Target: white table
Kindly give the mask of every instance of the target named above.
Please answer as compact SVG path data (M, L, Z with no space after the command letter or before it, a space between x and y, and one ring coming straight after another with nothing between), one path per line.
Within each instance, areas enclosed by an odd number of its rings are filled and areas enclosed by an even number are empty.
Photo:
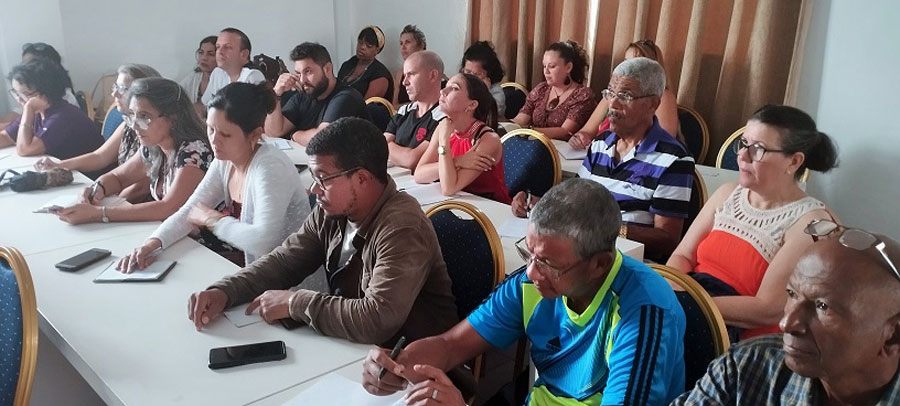
M308 157L305 152L305 147L291 140L283 139L277 139L265 136L263 141L274 144L288 156L295 165L308 165ZM290 146L290 148L286 147Z
M19 168L33 166L35 162L36 162L44 156L39 156L23 157L18 155L14 146L8 146L10 147L0 148L0 171L12 168Z

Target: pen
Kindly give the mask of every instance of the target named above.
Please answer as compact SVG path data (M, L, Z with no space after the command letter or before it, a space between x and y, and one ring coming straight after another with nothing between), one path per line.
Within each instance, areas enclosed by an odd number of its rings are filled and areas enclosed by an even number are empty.
M91 189L90 193L88 197L88 202L91 202L97 190L99 182L94 182L91 187Z
M530 218L530 213L531 207L530 203L531 199L531 194L530 189L525 192L527 192L525 205L526 207L526 218Z
M399 354L405 342L406 338L405 336L401 336L393 348L390 354L390 359L395 361ZM385 376L386 370L383 366L379 371L378 379L380 380Z

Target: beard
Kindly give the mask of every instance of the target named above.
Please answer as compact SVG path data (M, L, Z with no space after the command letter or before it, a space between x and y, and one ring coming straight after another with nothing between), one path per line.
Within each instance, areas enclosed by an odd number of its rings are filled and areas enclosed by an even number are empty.
M323 94L327 90L328 86L328 81L327 77L322 76L324 77L309 90L304 89L313 99L317 98Z

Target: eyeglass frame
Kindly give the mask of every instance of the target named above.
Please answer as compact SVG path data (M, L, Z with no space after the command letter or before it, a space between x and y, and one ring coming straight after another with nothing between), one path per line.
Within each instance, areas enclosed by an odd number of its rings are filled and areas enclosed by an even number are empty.
M154 120L165 116L161 114L156 117L148 118L138 118L132 113L127 114L123 114L123 120L126 125L134 130L136 125L140 123L147 123L140 125L140 129L144 131L148 130L153 121Z
M656 96L655 94L648 94L641 96L635 96L629 93L623 92L613 92L613 90L609 88L605 88L601 92L602 97L610 102L616 99L620 100L623 104L629 104L637 100L649 97Z
M748 154L752 162L760 162L764 157L766 153L771 152L786 154L788 154L787 150L769 149L758 143L748 144L747 140L742 136L738 138L736 143L732 144L732 148L736 155L739 155L741 150L746 149L748 150ZM759 151L759 150L763 151L759 158L754 158L754 152L751 151L751 147L754 150Z
M337 178L341 176L345 176L365 168L358 166L356 167L323 177L312 174L311 173L312 183L310 186L310 192L316 185L323 191L327 191L327 187L324 183L330 180Z
M543 274L551 278L552 280L557 281L565 274L574 269L585 261L584 259L580 260L566 269L561 270L551 266L544 261L538 259L529 251L527 247L522 244L525 242L525 237L521 237L514 245L518 254L523 261L525 261L525 266L528 267L533 263L536 269Z
M113 83L111 86L111 91L114 96L117 95L123 95L128 91L129 87L130 86L124 86L120 85L117 83Z
M820 238L827 237L839 230L842 230L838 237L838 241L842 246L859 251L864 251L874 247L892 270L897 279L900 280L900 271L894 262L891 260L886 251L886 243L874 234L860 228L848 227L829 219L820 219L813 219L804 229L804 233L811 236L814 243L819 241ZM859 233L871 238L873 241L868 247L862 248L850 245L845 240L845 236L848 231ZM831 223L834 227L822 234L815 230L817 223Z
M34 97L40 93L36 91L34 91L28 94L23 94L19 92L14 89L10 88L8 92L13 99L21 103L26 103L29 99Z

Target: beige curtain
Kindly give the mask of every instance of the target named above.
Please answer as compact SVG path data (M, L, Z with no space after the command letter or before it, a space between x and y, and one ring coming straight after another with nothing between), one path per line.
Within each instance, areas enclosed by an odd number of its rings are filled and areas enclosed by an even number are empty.
M518 82L530 88L542 81L541 56L546 46L555 41L573 39L584 45L590 60L589 84L597 94L606 86L612 70L623 58L628 43L647 38L654 40L662 50L668 78L668 87L676 93L679 104L694 108L705 118L710 129L711 139L707 162L713 162L720 143L736 129L742 126L755 109L767 103L788 103L793 100L811 0L489 0L470 0L469 40L491 40L507 72L506 80Z

